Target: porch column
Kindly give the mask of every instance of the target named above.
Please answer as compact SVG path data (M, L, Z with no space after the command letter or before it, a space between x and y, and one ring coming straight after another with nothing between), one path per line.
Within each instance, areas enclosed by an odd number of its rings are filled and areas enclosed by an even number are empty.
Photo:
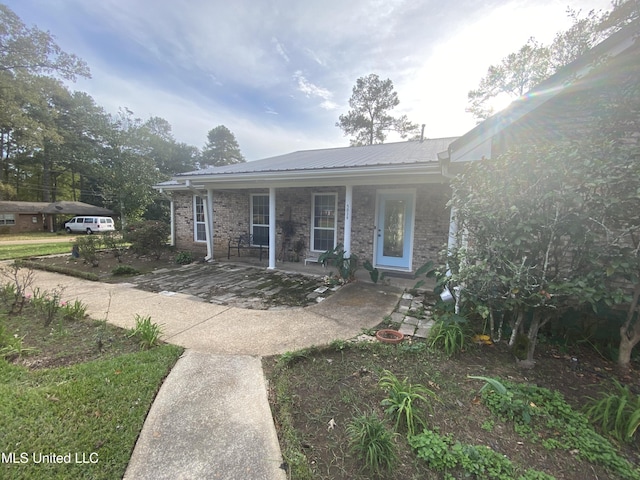
M351 248L351 240L352 218L353 185L346 185L345 198L345 205L344 228L344 240L343 244L346 258L350 258Z
M448 236L447 246L447 250L448 256L453 249L459 246L457 243L457 238L458 228L457 221L455 217L455 208L451 206L450 213L450 218ZM451 277L451 271L447 263L447 268L446 275Z
M272 270L276 268L276 191L275 187L270 187L269 190L269 262L268 269Z
M214 259L214 252L213 231L214 233L213 222L214 218L213 211L213 189L207 189L206 201L205 208L205 226L206 232L207 252L207 256L205 260L209 261Z

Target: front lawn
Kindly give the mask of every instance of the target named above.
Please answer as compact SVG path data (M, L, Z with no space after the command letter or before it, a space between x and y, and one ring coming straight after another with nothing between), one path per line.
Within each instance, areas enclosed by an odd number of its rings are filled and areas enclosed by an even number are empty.
M0 294L0 478L23 479L77 478L96 479L122 478L145 418L159 388L184 349L164 344L142 352L138 342L125 331L101 321L85 318L81 305L56 305L55 292L42 292L22 306L14 304L11 288L4 285Z

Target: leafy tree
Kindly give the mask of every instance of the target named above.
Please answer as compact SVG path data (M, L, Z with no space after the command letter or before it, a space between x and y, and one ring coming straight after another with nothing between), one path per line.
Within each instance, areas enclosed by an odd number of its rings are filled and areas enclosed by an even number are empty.
M534 38L530 38L527 43L516 52L510 54L502 60L500 64L490 66L485 77L480 82L478 89L471 90L468 94L470 105L466 110L479 119L485 119L493 114L493 109L486 106L488 101L502 94L515 98L520 97L530 89L544 79L550 75L550 54L549 49L541 46Z
M66 53L59 47L50 33L42 31L35 27L27 27L15 13L5 5L0 4L0 71L10 71L14 73L25 72L32 74L54 74L73 81L77 76L90 77L89 69L86 63L73 54Z
M480 313L491 320L492 330L500 330L500 321L509 322L512 329L510 346L522 345L527 359L532 361L539 329L549 322L557 322L568 309L590 306L597 311L604 306L628 312L618 326L620 332L619 365L628 367L632 350L640 341L640 197L638 193L640 146L636 136L640 128L640 85L636 69L620 69L610 63L599 67L617 72L574 99L575 113L583 113L579 120L580 131L575 132L575 125L569 125L563 141L557 141L543 135L519 139L520 146L492 160L484 160L470 165L464 174L454 180L451 205L455 209L461 247L453 251L450 260L454 282L464 285L465 299ZM638 65L636 51L617 61L629 65Z
M565 31L557 33L551 45L544 46L531 37L517 52L509 54L499 64L490 66L477 88L468 92L469 105L466 110L479 120L486 119L494 113L493 109L489 104L491 100L499 96L504 96L514 99L520 97L538 83L551 75L561 67L573 61L612 33L640 16L640 2L636 0L617 0L612 3L612 10L604 13L592 10L583 16L581 12L570 8L566 11L573 24Z
M417 125L410 122L406 116L394 117L387 113L399 104L398 96L390 79L382 80L375 74L371 74L365 77L358 78L352 90L352 95L349 101L351 109L346 115L340 115L336 126L342 129L345 135L356 135L350 142L352 146L371 145L384 142L388 131L396 131L404 138L418 129Z
M127 109L121 109L117 115L110 117L110 128L105 139L100 162L95 173L100 179L100 187L105 198L105 204L119 212L123 221L123 226L130 220L140 220L147 206L151 204L157 194L151 187L160 180L160 175L152 159L149 154L150 150L144 142L144 130L140 119L134 117L133 112Z
M202 152L201 159L202 164L210 166L220 166L241 163L246 161L240 150L240 148L234 134L224 125L220 125L209 131L207 136L208 140Z

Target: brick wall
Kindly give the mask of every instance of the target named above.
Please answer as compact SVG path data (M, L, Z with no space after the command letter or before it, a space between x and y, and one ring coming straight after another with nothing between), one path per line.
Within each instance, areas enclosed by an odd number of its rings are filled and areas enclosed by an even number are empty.
M337 238L338 243L342 242L344 234L345 187L315 187L311 188L282 188L276 190L276 222L277 226L276 253L278 260L284 259L288 261L294 257L293 244L299 240L304 241L305 247L302 258L310 251L312 193L336 193L338 197L337 217L338 221ZM446 204L449 197L449 187L439 184L401 186L416 190L415 234L414 241L413 270L429 260L436 260L447 239L449 214ZM228 240L250 230L250 194L268 194L266 189L254 190L214 191L214 257L226 257ZM376 190L398 188L392 185L354 186L353 193L352 222L352 252L362 260L373 261L373 246L376 222L375 215ZM176 230L176 247L180 250L188 250L200 255L206 254L206 243L194 241L193 195L189 193L175 193L174 197ZM290 242L283 247L281 223L284 219L294 221L295 233Z

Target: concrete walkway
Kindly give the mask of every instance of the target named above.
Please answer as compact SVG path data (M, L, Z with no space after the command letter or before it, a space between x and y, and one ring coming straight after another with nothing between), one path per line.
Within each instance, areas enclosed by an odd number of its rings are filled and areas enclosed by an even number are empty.
M312 307L271 310L251 310L208 303L190 295L148 292L137 289L131 284L110 284L86 281L48 272L36 271L33 285L42 291L63 290L63 300L80 300L88 306L88 314L95 319L106 319L110 323L126 328L135 326L135 315L150 316L152 321L163 326L166 341L185 347L186 351L164 382L148 415L125 475L126 479L270 479L285 480L286 474L280 467L282 459L267 397L267 391L259 357L352 338L360 334L363 328L373 328L392 312L400 299L402 289L361 282L351 283Z

